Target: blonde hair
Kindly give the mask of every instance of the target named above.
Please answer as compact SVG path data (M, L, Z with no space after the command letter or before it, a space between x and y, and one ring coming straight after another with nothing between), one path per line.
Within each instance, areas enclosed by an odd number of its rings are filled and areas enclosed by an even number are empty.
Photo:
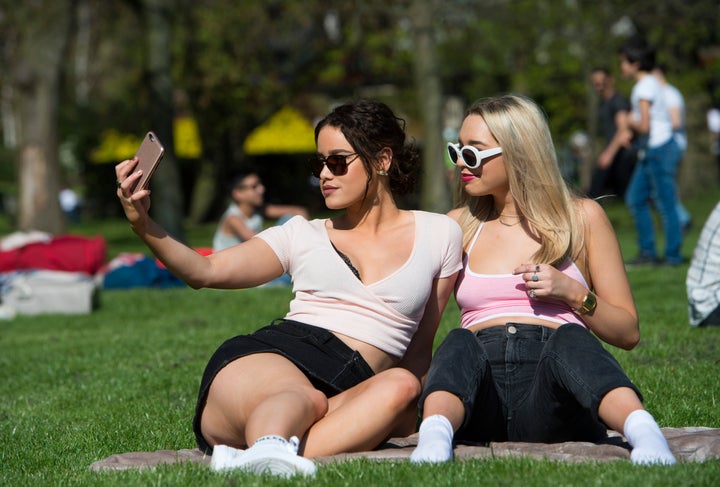
M502 155L511 193L520 214L524 216L530 228L539 238L541 246L533 257L534 261L557 266L569 257L575 258L584 245L582 218L576 208L575 199L561 175L554 146L545 114L536 103L527 97L510 94L476 101L467 111L466 116L475 115L482 117L488 128L503 150ZM460 204L465 206L460 218L466 248L481 223L489 217L494 208L492 196L470 196L463 192L460 198Z

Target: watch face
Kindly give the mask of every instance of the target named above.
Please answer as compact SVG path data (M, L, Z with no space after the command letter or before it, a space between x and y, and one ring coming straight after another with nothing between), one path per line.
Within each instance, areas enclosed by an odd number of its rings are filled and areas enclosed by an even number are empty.
M595 295L593 292L589 292L585 297L581 306L581 310L582 314L588 313L594 310L597 304L597 300Z

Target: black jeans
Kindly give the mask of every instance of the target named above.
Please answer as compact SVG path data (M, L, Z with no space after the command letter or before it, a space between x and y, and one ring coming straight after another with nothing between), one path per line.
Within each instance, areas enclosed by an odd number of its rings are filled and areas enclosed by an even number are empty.
M467 329L453 329L434 354L420 402L421 409L426 396L435 391L446 391L459 396L465 408L465 419L455 437L459 440L478 442L499 441L558 442L569 441L597 441L606 437L607 428L598 418L598 405L605 394L618 387L629 387L642 397L615 359L589 331L577 324L566 324L556 329L535 325L509 323L481 330L474 334Z

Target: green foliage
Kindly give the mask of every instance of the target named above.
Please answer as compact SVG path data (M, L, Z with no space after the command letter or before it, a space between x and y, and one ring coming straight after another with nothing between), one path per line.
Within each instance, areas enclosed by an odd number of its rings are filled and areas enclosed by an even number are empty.
M325 1L254 0L166 0L159 3L173 12L172 81L178 92L178 111L198 119L204 158L196 162L179 161L185 187L189 195L202 162L211 165L214 181L221 185L233 172L259 164L242 151L246 135L287 103L302 111L309 120L325 113L332 102L356 96L380 96L371 87L392 86L388 102L401 112L411 114L415 126L423 124L417 115L418 95L413 75L416 51L408 0L390 2L379 0L336 2L330 8ZM709 101L708 85L713 76L720 79L717 55L720 27L715 2L600 1L596 2L553 0L539 3L534 0L423 0L424 8L433 9L433 36L436 42L443 94L459 96L466 101L509 91L525 93L541 102L550 117L554 136L561 146L574 131L588 128L592 99L587 78L591 66L604 65L617 70L617 48L632 32L646 35L659 48L658 59L669 67L669 79L688 95L690 125L695 133L705 130L704 111ZM148 88L146 36L140 10L144 2L113 1L89 2L92 28L87 46L77 37L71 45L65 70L61 106L61 140L82 166L82 180L96 216L113 215L104 194L105 171L86 163L93 149L97 149L101 132L110 129L140 137L148 128L151 99ZM12 8L0 6L0 43L11 45L13 28L28 21L35 8ZM14 68L8 61L8 69L0 73L0 83L6 84ZM79 77L78 66L88 62L87 78ZM628 93L631 84L618 79L618 88ZM86 99L79 95L81 82L90 88ZM281 171L273 177L292 179ZM326 27L336 22L336 30Z

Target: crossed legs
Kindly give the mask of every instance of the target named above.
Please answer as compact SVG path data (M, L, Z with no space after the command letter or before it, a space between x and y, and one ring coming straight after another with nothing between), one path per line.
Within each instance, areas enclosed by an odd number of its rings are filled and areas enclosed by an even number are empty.
M371 449L391 435L412 433L416 416L416 401L420 391L419 380L405 369L394 368L384 371L329 399L314 387L301 371L291 362L279 354L260 353L243 357L228 364L217 374L210 387L201 419L201 431L210 445L223 444L243 449L265 435L276 435L283 438L302 437L300 451L308 457Z

